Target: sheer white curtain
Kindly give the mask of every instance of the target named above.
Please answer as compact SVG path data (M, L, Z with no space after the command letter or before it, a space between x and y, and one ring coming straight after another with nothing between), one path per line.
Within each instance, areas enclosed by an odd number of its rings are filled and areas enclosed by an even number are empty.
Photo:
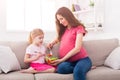
M7 31L28 31L34 28L38 28L38 27L46 31L51 31L55 30L55 20L54 15L56 10L55 5L55 0L54 1L48 0L7 0L7 18L6 16L7 20Z
M23 30L24 28L24 9L25 3L24 5L24 0L7 0L6 3L7 1L6 7L7 5L6 10L7 10L6 13L7 11L6 16L7 14L6 18L7 22L6 21L7 26L6 24L7 27L7 30L11 30L9 31L14 30Z

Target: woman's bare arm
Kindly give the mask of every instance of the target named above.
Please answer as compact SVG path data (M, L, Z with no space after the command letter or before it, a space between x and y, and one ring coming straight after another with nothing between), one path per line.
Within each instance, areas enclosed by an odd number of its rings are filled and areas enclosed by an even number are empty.
M63 61L67 60L68 59L73 56L79 52L82 45L83 39L83 35L84 34L81 33L77 34L75 43L75 47L69 52L66 54L67 55L63 57L62 60Z

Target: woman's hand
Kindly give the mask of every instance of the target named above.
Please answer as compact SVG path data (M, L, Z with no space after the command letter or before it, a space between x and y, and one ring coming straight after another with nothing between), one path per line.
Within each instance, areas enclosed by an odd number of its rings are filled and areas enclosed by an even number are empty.
M62 62L64 61L62 59L58 59L53 61L52 60L51 65L55 66L61 63Z
M52 49L52 48L55 44L59 42L59 41L56 37L56 39L47 45L47 48Z
M53 43L49 43L47 46L48 49L52 49L52 48L54 44Z

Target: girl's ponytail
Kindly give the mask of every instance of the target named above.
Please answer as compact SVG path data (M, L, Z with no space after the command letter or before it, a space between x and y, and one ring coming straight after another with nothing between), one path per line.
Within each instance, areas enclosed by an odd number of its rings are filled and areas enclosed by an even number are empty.
M31 45L33 41L32 38L31 31L28 38L29 45L30 43Z

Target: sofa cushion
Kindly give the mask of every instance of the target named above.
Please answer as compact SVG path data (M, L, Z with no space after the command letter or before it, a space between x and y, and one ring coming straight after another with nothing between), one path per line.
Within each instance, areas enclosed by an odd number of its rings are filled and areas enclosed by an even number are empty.
M37 74L35 74L35 80L73 80L73 74L65 74L51 73L41 73L43 74L39 73Z
M89 56L90 56L91 59L93 64L94 65L98 66L103 65L105 60L108 56L113 50L114 49L119 45L119 40L117 39L102 39L104 40L100 39L102 40L94 40L84 41L84 43L83 44L87 51Z
M18 71L13 71L15 72L11 72L6 74L0 74L0 80L34 80L34 74L31 74L21 73Z
M108 67L107 67L102 66L98 67L95 69L90 70L87 74L87 80L120 80L120 70L115 70Z
M21 66L21 68L28 68L29 66L29 64L24 63L24 58L27 45L28 47L28 42L26 41L14 41L12 42L11 40L10 45L10 46L12 50L15 54Z
M114 69L120 69L120 45L119 47L115 48L110 54L105 61L104 65L108 66Z
M16 70L20 70L20 65L15 55L12 51L10 47L6 46L0 46L0 58L1 56L0 61L0 68L1 68L3 72L8 73L10 71Z

